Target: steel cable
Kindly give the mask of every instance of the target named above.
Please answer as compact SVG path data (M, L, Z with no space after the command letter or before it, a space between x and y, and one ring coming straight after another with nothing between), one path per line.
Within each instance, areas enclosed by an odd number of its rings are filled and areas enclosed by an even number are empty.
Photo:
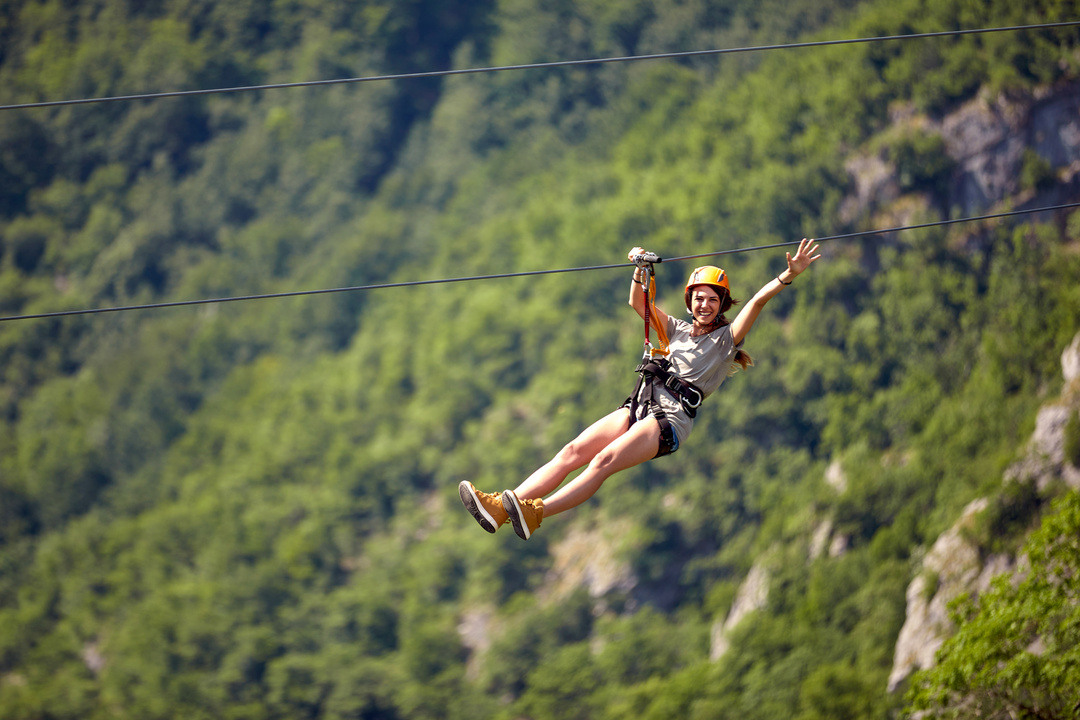
M0 110L20 110L64 106L180 97L331 85L403 80L496 72L556 68L585 65L666 59L674 59L731 54L908 40L1071 27L1080 25L1080 21L1056 22L998 27L953 30L908 34L792 43L690 51L684 51L628 56L556 61L513 65L442 70L360 77L266 84L219 88L184 90L103 97L47 101L4 105L0 106Z
M247 301L400 288L580 272L632 267L632 262L469 276L342 287L199 299L96 308L70 310L0 317L0 323L27 320L157 309ZM966 223L977 222L1080 207L1080 202L1003 212L979 216L929 222L912 225L846 233L814 238L818 242L849 239ZM668 258L659 258L656 262L672 262L765 250L797 245L799 240L765 245L750 246Z

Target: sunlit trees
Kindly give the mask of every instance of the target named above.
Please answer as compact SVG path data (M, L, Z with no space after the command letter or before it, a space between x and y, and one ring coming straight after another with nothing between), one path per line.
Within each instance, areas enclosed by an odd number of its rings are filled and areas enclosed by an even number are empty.
M1014 576L1007 574L996 577L990 590L975 599L965 596L957 600L953 611L958 630L939 650L936 665L915 675L909 697L911 708L927 718L985 717L994 720L1019 717L1053 719L1075 718L1080 707L1080 494L1069 491L1054 506L1024 547L1025 561Z

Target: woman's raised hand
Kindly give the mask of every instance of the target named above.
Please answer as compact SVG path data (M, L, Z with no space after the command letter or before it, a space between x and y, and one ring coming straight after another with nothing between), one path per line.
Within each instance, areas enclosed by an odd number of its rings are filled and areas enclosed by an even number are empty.
M803 238L794 257L788 252L786 256L789 271L794 275L797 275L804 271L812 263L821 257L819 251L820 245L813 240Z

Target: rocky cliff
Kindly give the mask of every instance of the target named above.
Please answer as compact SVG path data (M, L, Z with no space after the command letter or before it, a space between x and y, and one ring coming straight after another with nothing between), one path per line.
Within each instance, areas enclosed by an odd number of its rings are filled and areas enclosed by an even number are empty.
M957 522L935 542L923 559L921 570L908 586L906 619L898 638L888 685L890 691L896 691L914 670L930 667L934 662L936 652L954 629L948 612L949 603L963 592L977 595L987 589L992 578L1004 572L1023 572L1024 559L990 552L978 546L975 534L970 531L980 513L987 511L989 501L983 497L969 504ZM1062 353L1061 364L1065 383L1061 395L1040 410L1035 429L1023 457L1006 471L1003 483L1032 483L1040 493L1052 492L1063 483L1072 491L1080 491L1080 470L1065 458L1065 429L1069 418L1080 412L1080 333Z
M1080 84L1071 83L1020 96L977 97L940 119L928 117L903 104L892 109L893 128L882 135L884 139L869 152L855 154L845 163L855 188L842 207L842 217L849 222L882 212L890 216L901 214L907 205L894 203L910 188L904 188L901 170L891 158L889 150L899 137L914 135L939 138L944 155L942 187L929 201L946 213L969 217L985 213L1006 199L1017 207L1054 204L1080 182Z

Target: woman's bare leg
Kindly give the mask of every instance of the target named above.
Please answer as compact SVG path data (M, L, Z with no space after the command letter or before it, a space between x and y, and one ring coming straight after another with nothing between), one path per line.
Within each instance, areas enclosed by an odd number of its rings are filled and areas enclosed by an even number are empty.
M637 422L594 456L587 469L549 497L544 499L544 518L575 507L591 497L607 478L620 471L635 466L655 457L658 451L661 431L656 417L649 416Z
M554 458L533 473L515 489L515 494L521 499L533 499L542 497L555 490L566 478L572 472L586 465L600 452L627 431L629 424L629 409L621 408L597 421L587 428L575 439L562 448Z

